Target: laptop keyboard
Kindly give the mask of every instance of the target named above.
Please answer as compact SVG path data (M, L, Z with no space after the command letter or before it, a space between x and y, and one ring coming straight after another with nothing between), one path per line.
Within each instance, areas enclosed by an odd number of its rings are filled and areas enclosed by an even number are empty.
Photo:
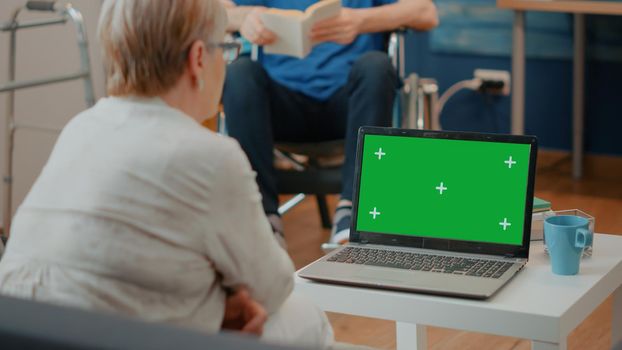
M347 247L327 260L332 262L358 264L413 270L462 275L496 279L501 277L514 263L471 258L466 258L427 254L423 254L386 250L350 247Z

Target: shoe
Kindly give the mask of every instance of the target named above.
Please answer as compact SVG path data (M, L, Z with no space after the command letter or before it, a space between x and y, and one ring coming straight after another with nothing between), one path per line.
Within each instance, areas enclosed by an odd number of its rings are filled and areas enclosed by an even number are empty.
M352 211L352 207L350 204L345 206L340 206L336 209L333 222L333 226L331 231L331 235L329 243L340 244L344 244L348 242L349 238L351 219Z
M321 247L324 253L328 253L335 249L336 249L345 244L349 241L350 227L352 211L352 206L347 205L345 206L340 206L336 209L333 222L333 225L329 242L322 244Z

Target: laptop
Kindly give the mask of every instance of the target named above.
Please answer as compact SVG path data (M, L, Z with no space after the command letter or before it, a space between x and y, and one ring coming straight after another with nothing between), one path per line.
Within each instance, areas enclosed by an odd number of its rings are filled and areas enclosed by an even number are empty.
M537 139L532 136L505 135L461 132L414 130L372 127L362 127L359 131L356 157L352 219L349 242L299 271L298 276L314 281L480 299L489 298L523 268L528 261L537 145Z

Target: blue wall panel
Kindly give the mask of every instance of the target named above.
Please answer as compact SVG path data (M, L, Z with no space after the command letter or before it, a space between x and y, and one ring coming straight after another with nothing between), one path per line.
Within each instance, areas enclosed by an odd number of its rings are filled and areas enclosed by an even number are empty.
M437 78L441 93L456 81L472 78L474 68L511 70L510 50L512 12L495 9L493 0L437 0L441 15L441 26L430 33L410 34L407 47L407 70L417 72L420 76ZM570 58L572 50L572 16L563 14L528 13L526 96L526 133L538 135L542 147L570 150L572 138L572 62ZM589 16L587 20L588 28L588 60L586 66L586 123L585 144L587 152L622 155L622 114L619 107L622 97L622 18L603 16ZM463 91L451 99L445 107L441 120L445 129L496 132L510 132L510 98L485 96L471 91Z

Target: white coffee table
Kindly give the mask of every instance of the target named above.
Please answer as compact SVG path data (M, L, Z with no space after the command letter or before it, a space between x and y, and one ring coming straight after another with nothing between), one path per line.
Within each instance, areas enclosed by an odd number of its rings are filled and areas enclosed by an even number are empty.
M478 301L455 298L334 285L312 282L296 276L296 290L310 296L323 310L341 313L396 321L397 349L423 349L427 348L426 325L529 339L532 341L532 349L567 349L567 335L610 295L614 292L612 328L612 345L622 348L622 236L596 234L594 241L594 256L582 261L580 274L576 276L553 276L541 242L532 242L529 262L521 272L493 297L485 301Z

